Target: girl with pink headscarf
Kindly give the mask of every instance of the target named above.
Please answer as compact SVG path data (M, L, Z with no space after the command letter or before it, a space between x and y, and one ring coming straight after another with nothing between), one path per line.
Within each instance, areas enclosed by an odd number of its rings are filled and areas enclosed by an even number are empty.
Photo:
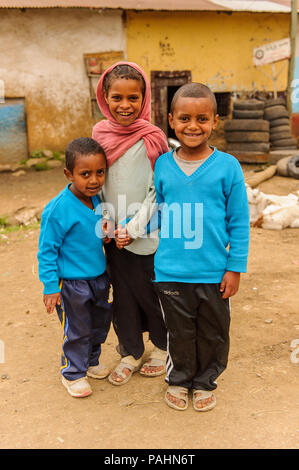
M112 207L115 224L115 239L105 246L107 260L114 292L114 310L113 325L119 341L117 349L123 359L109 376L109 381L115 385L121 385L127 382L135 371L140 370L141 375L150 376L165 374L166 346L166 330L159 302L152 284L154 269L153 258L158 245L158 234L146 236L146 228L154 210L155 197L154 176L153 172L156 159L168 150L167 140L163 132L151 123L151 94L149 82L145 74L139 66L130 62L118 62L105 71L97 85L97 100L99 107L106 119L99 122L94 126L92 136L104 149L107 155L108 171L105 184L102 191L102 200L108 204L110 216ZM144 331L149 331L149 337L154 347L147 360L142 366L142 357L145 350L143 336Z

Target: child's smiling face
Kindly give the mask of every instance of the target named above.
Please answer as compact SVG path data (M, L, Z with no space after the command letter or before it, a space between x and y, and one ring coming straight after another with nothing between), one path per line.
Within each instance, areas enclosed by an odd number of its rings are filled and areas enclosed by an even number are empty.
M119 78L121 79L116 79L112 82L107 94L105 94L105 99L109 107L110 112L116 121L121 125L128 126L134 122L139 115L141 110L143 98L141 82L133 79L127 79Z
M176 135L181 144L183 150L186 151L198 152L199 154L208 148L207 142L213 130L216 128L218 120L218 115L215 115L215 111L211 99L207 98L179 97L174 107L173 113L169 115L169 122L172 129L174 129Z
M90 198L98 193L104 184L106 173L106 159L104 155L100 153L96 154L80 155L76 157L75 164L72 172L66 169L65 170L65 174L72 183L70 189L76 197L84 203L90 201Z

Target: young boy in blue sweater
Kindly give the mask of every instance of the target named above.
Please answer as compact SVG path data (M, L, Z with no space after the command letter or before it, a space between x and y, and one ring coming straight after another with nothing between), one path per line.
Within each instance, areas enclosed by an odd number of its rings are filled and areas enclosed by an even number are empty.
M242 170L237 159L208 145L208 140L217 123L218 117L215 97L208 87L197 82L182 86L174 95L168 121L180 142L180 147L159 157L155 166L155 184L158 204L161 209L161 225L159 246L155 255L155 283L163 310L168 333L167 380L169 386L164 397L168 405L178 410L185 410L188 405L188 391L193 390L193 406L196 411L206 411L212 409L217 402L213 391L217 386L216 379L226 367L228 358L230 313L229 298L238 291L241 272L246 272L249 241L249 214L247 197Z
M104 150L95 140L88 138L80 138L71 141L66 150L66 162L65 175L71 183L47 204L42 214L38 256L39 266L39 277L44 286L44 303L48 313L52 313L55 306L64 331L61 361L62 382L72 397L86 397L92 393L87 376L100 379L106 377L111 372L99 362L101 344L105 341L110 327L112 311L111 285L106 270L106 262L103 248L102 219L101 203L97 194L104 183L106 172L106 158Z

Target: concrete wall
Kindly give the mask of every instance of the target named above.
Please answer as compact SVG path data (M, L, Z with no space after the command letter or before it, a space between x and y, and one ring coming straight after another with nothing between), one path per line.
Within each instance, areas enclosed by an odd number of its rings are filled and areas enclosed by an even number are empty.
M215 92L236 91L273 90L273 83L257 68L253 64L253 48L289 36L289 14L255 13L183 12L127 12L127 49L128 59L137 62L149 75L152 70L170 71L175 70L192 70L192 81L202 81L210 85ZM287 66L278 79L278 90L285 90L287 83ZM262 68L268 75L272 74L271 66L267 65Z
M90 104L89 84L84 65L83 54L116 50L125 50L125 34L121 12L99 12L87 9L28 9L24 11L13 9L0 9L0 80L4 81L6 98L26 97L28 141L30 151L48 148L54 150L63 150L72 138L91 135L92 122Z

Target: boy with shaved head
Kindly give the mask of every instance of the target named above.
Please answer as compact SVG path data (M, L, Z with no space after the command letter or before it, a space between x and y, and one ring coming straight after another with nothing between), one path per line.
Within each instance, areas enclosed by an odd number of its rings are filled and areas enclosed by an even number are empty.
M168 120L180 143L180 147L159 157L155 166L155 184L158 203L161 209L161 225L159 245L155 257L155 283L163 310L168 333L167 372L166 381L169 385L165 395L165 400L169 406L178 410L185 410L188 405L188 391L193 391L193 406L196 411L208 411L216 405L216 399L213 391L217 386L216 379L227 366L229 347L230 299L238 290L241 272L246 272L249 241L249 214L246 190L242 169L236 158L209 146L208 140L218 121L217 108L215 96L207 86L199 83L190 83L180 88L174 95Z

